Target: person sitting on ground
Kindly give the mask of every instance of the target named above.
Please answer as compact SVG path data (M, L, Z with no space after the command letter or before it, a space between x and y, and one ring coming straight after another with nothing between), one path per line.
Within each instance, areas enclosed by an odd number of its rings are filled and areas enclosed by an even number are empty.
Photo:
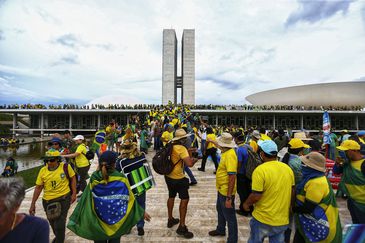
M21 242L22 243L49 243L49 226L47 221L41 218L17 213L18 210L25 196L25 188L23 179L19 177L12 178L0 178L0 242L5 243Z
M2 174L2 176L7 177L11 177L17 174L18 166L18 165L14 158L13 157L9 157L7 160L4 170Z
M36 209L35 204L43 189L44 190L42 203L49 222L55 235L55 239L51 242L59 243L63 243L65 238L65 229L67 214L70 206L76 199L76 182L75 173L70 165L60 162L61 157L59 151L53 150L47 151L44 158L45 166L41 168L38 174L31 204L29 211L29 215L35 215ZM70 183L72 189L70 191Z
M342 242L342 232L338 209L334 193L331 185L325 176L326 166L326 160L324 156L317 152L312 152L307 155L301 156L303 180L298 184L296 186L297 197L296 204L293 210L295 214L296 230L294 238L294 242Z

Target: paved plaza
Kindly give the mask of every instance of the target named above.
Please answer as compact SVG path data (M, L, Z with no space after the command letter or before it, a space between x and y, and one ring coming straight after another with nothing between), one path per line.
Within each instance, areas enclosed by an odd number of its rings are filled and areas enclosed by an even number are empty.
M133 228L130 234L122 237L122 242L154 242L158 243L163 242L225 242L226 237L209 237L208 231L215 229L217 220L217 215L215 207L216 197L214 167L212 162L208 160L206 172L201 172L197 170L200 164L200 160L192 170L198 181L197 185L190 187L189 193L190 199L187 216L187 225L190 231L194 232L194 238L189 240L176 235L177 225L170 229L166 227L167 221L167 210L166 203L168 196L167 188L162 175L154 174L157 186L147 192L147 211L152 217L151 222L146 222L145 227L145 236L137 236L136 226ZM249 219L245 217L237 215L239 231L239 242L247 242L249 235ZM345 200L338 198L339 208L342 226L351 223L351 219L347 209ZM34 189L28 191L19 211L20 212L28 213ZM66 242L73 243L92 242L76 236L73 232L66 230ZM45 219L45 213L41 204L41 199L38 199L36 206L36 215ZM175 200L174 217L179 218L178 210L179 199ZM89 172L94 171L97 167L97 162L95 159ZM150 151L147 157L150 163L155 152ZM70 207L69 216L75 208L76 203ZM49 239L53 239L52 232Z

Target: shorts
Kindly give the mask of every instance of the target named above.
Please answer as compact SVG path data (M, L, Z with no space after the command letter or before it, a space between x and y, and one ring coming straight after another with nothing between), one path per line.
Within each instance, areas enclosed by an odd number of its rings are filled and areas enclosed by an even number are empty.
M188 191L189 187L189 179L184 177L185 178L179 179L173 179L166 176L165 177L165 181L167 185L169 193L169 198L175 198L178 192L180 200L181 199L189 199L189 195Z

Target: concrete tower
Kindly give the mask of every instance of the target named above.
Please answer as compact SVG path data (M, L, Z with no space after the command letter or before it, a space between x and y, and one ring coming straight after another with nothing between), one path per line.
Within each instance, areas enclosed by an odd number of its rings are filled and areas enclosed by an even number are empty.
M174 29L163 29L163 50L162 71L163 69L162 76L162 104L166 105L170 101L176 104L177 100L177 91L176 87L177 73L177 41L176 34Z
M184 30L182 39L181 66L181 76L177 76L177 41L175 29L163 29L163 49L162 72L162 104L166 104L170 101L176 104L181 102L183 104L195 104L195 30L193 29ZM181 101L177 101L177 89L181 88Z

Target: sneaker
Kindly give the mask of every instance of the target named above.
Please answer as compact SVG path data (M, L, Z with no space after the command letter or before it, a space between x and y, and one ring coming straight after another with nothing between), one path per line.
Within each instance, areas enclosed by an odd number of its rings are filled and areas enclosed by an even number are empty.
M138 236L143 236L145 232L144 233L144 228L137 228L138 234Z
M214 231L210 231L209 234L211 236L225 236L226 234L225 233L221 233L216 230L212 230Z
M190 182L189 186L190 184L192 186L197 184L196 180L195 182Z
M205 170L199 167L198 170L204 172L205 172Z
M189 229L185 226L181 226L181 224L176 231L177 234L180 235L184 236L184 238L189 239L193 238L194 236L195 235L191 232L187 230Z
M170 228L179 223L179 219L173 218L172 219L168 219L167 227Z

